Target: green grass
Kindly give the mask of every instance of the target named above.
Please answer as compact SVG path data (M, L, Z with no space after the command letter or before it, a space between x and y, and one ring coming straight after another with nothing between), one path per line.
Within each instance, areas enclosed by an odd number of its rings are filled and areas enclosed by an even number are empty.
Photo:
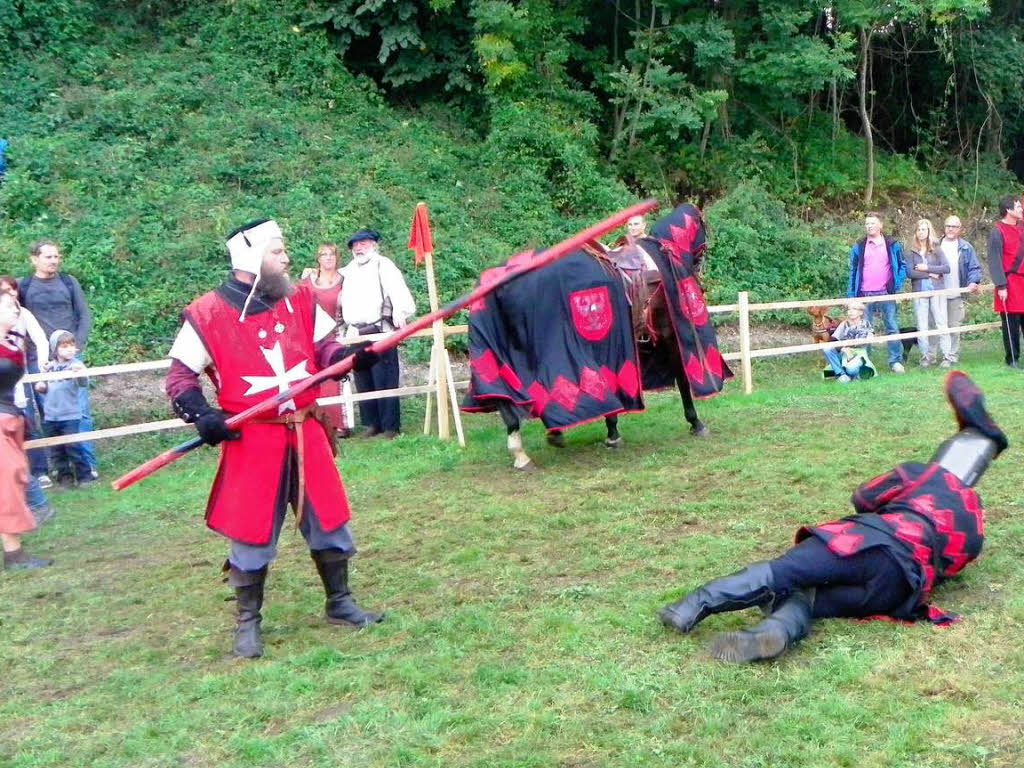
M468 416L466 450L419 436L409 408L406 434L393 444L347 441L339 460L354 509L353 529L363 551L353 566L354 587L364 607L388 609L387 622L359 633L323 624L321 588L300 537L288 530L269 580L265 610L266 658L251 663L228 659L233 606L218 573L225 545L202 525L201 513L215 464L212 451L188 458L120 495L104 488L55 495L59 517L26 544L58 561L51 570L0 575L0 764L7 766L588 766L1019 766L1023 761L1024 650L1020 647L1024 583L1018 560L1024 543L1017 438L1024 430L1020 374L998 365L997 341L969 341L962 364L979 382L1014 444L983 479L989 536L983 557L937 593L936 602L966 615L954 628L826 621L779 662L740 667L710 661L704 647L714 632L755 622L755 611L711 617L689 638L664 631L653 611L705 580L785 549L797 525L847 514L854 485L904 459L925 459L953 427L936 370L914 370L844 387L815 378L817 364L806 356L756 364L756 393L746 398L734 382L725 395L698 405L714 436L702 442L688 436L676 397L651 395L646 413L623 419L624 448L602 449L599 423L571 431L564 451L545 445L537 421L526 427L527 447L544 470L524 477L511 471L497 417ZM176 438L165 435L102 446L112 476Z

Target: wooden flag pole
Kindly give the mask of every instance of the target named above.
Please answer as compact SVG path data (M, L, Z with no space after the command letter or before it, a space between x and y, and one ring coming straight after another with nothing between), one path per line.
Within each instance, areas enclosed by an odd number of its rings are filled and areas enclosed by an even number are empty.
M439 320L433 324L433 341L432 360L435 364L438 432L440 439L449 440L448 399L445 367L441 364L442 354L445 349L443 322ZM439 307L439 301L433 264L432 253L428 251L424 254L429 300L432 312L436 312Z

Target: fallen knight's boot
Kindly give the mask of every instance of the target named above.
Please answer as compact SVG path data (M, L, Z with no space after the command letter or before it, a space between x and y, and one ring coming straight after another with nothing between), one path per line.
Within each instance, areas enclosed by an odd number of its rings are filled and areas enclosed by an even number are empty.
M957 476L966 486L974 486L990 464L1008 445L1007 437L987 412L981 390L961 371L953 371L948 374L945 385L946 395L953 409L960 431L941 444L931 460Z
M261 635L261 611L264 595L264 586L267 573L266 567L254 572L242 571L229 564L228 584L235 589L237 609L236 629L233 652L235 656L243 658L257 658L263 655L263 643Z
M665 606L657 613L663 624L681 633L688 633L701 621L711 614L737 610L770 603L775 597L772 573L768 562L757 562L736 573L712 581L692 592L677 602Z
M342 552L335 550L311 550L310 554L315 563L326 593L325 615L327 623L362 627L382 621L384 615L364 611L358 606L351 594L348 584L348 557Z
M1008 447L1008 441L1006 435L993 420L987 411L983 394L974 382L963 371L952 371L947 374L944 387L947 398L954 412L960 430L972 428L978 431L995 444L996 456Z
M796 591L785 600L761 622L750 629L718 634L709 645L710 656L720 660L738 663L750 662L755 660L775 658L808 634L811 627L814 589Z

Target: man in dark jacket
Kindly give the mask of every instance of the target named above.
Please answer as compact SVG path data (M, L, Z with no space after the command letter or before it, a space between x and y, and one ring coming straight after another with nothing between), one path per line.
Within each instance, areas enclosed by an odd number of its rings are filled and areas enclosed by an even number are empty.
M905 266L900 243L883 235L880 213L870 212L865 217L866 237L853 244L850 255L847 297L851 298L890 295L899 292L905 279ZM875 312L881 312L886 335L899 333L896 301L882 301L878 302L866 302L865 319L870 327ZM898 340L887 342L889 367L895 373L904 374L902 343Z
M942 443L928 464L908 462L859 486L852 498L856 514L820 525L802 527L796 534L797 545L773 561L754 564L737 573L710 582L658 612L664 625L686 634L710 614L760 606L768 617L752 629L721 634L712 640L711 655L724 661L743 662L772 658L808 634L813 619L837 617L863 618L885 616L908 621L924 619L943 626L960 618L928 604L933 587L956 574L980 554L984 539L984 513L973 487L992 460L1007 447L1007 439L985 410L983 394L965 374L956 370L947 376L946 391L960 431Z
M20 303L32 312L48 336L58 329L66 329L73 335L81 353L85 351L92 323L92 317L80 284L73 276L61 272L62 256L58 245L54 241L40 240L34 244L30 253L33 273L19 281ZM82 413L78 431L89 432L93 427L88 386L78 390ZM82 442L80 447L86 456L92 478L98 478L96 454L92 442ZM38 365L34 357L29 357L29 368L30 372L38 372Z

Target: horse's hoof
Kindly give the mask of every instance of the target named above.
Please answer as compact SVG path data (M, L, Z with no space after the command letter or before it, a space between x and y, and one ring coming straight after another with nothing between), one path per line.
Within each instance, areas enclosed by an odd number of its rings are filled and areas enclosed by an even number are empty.
M617 449L621 446L623 441L621 437L617 437L613 439L608 437L604 442L604 447L611 449Z
M536 471L537 467L534 462L531 461L521 466L517 466L513 465L513 470L520 473L531 473Z
M689 432L696 437L707 437L711 435L709 428L699 421L696 425L691 425Z
M554 447L561 448L565 447L566 443L564 433L560 432L549 432L547 435L547 440L548 444Z

